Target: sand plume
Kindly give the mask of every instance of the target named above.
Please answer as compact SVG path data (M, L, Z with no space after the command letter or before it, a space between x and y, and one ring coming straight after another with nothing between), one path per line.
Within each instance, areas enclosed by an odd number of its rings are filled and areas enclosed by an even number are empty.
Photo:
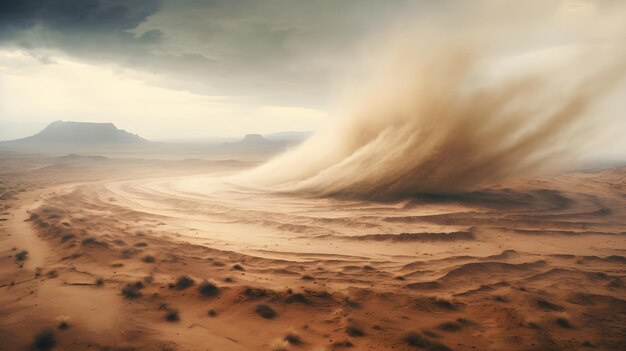
M451 26L450 21L429 21L416 26L401 26L384 37L385 44L369 50L355 76L360 80L353 84L338 113L341 117L334 125L316 135L299 147L240 177L240 181L266 186L273 190L323 196L386 198L422 193L447 193L469 190L513 176L526 174L567 159L592 135L594 124L600 123L594 113L599 104L619 83L625 70L624 51L616 43L625 36L617 23L624 12L614 8L613 19L600 24L593 23L594 15L568 17L560 12L561 7L542 4L523 10L492 5L458 16L459 25ZM546 37L558 38L558 45L538 51ZM525 43L530 49L524 52L510 52L512 43ZM480 18L497 15L498 20L484 21Z

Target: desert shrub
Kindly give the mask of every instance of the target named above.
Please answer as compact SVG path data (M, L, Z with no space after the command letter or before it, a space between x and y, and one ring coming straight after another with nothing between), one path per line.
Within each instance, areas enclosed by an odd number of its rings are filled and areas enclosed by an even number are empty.
M276 313L270 306L264 304L260 304L256 306L255 311L255 312L263 318L267 319L271 319L275 318L277 314Z
M348 326L345 330L346 334L353 337L361 337L365 335L364 331L360 328L356 326Z
M244 271L244 269L240 264L236 264L231 267L235 270Z
M55 347L57 342L55 332L51 329L44 329L37 333L35 336L33 344L33 348L37 350L50 350Z
M57 327L62 330L64 330L69 329L70 325L68 316L60 316L56 318L57 323Z
M82 245L89 245L96 244L97 242L97 240L93 237L85 237L81 242Z
M123 248L121 251L122 254L124 258L129 258L133 256L138 253L138 251L134 249L130 248Z
M210 309L208 312L208 316L212 317L216 317L217 315L217 313L214 309Z
M314 277L313 277L309 275L304 275L300 278L303 280L314 280Z
M458 331L461 329L461 325L457 323L453 322L444 322L437 327L440 329L446 331L453 332Z
M436 305L442 308L450 310L454 310L457 308L456 307L453 302L447 299L438 297L434 301L435 305Z
M249 287L244 290L244 295L249 298L254 299L261 298L267 296L268 294L266 290L257 288L251 288Z
M155 258L154 257L150 255L147 255L142 258L142 260L143 262L148 263L153 263L155 262Z
M536 300L536 305L540 308L544 310L551 311L564 311L563 307L560 306L543 299L540 299Z
M28 257L28 251L24 250L20 250L15 256L16 260L19 261L25 261Z
M430 344L429 340L425 338L421 335L419 333L413 332L408 332L408 333L404 335L403 339L406 344L410 346L422 348L426 348Z
M332 343L332 347L335 348L348 348L353 346L353 343L348 340L344 340L342 341L337 341Z
M557 318L556 317L555 323L561 327L564 328L570 329L573 327L571 323L570 323L568 319L561 317Z
M165 316L165 320L169 322L178 322L180 319L178 310L174 309L168 309L166 312Z
M224 282L231 283L235 282L234 281L234 279L230 277L226 277L225 279L224 277Z
M181 276L179 276L176 281L172 286L174 288L178 290L183 290L188 288L195 284L195 281L189 277L185 275Z
M293 332L289 332L284 338L284 340L288 342L291 345L300 345L303 343L301 337L294 332L292 331Z
M141 292L140 291L143 287L142 283L138 281L139 282L125 284L122 289L122 294L127 298L136 298L141 296Z
M136 247L147 247L148 245L147 243L143 242L138 242L133 245Z
M73 239L75 236L74 234L70 233L65 233L61 238L61 242L66 242Z
M305 295L301 293L294 293L285 297L284 301L287 303L298 303L307 304L310 302L309 301Z
M199 291L200 295L205 296L216 296L219 292L219 288L215 285L205 280L199 286Z
M101 277L97 277L95 280L95 284L98 286L102 286L104 283L104 279Z

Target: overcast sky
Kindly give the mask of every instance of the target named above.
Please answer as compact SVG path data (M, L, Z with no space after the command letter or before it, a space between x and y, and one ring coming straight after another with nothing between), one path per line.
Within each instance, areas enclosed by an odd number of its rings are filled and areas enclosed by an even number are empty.
M0 140L27 136L54 120L113 122L119 127L152 139L192 138L320 129L336 116L332 113L338 87L357 53L362 54L371 36L384 31L399 21L419 21L437 13L448 13L454 26L454 14L462 13L472 6L471 1L399 0L392 1L376 0L249 0L5 0L0 2ZM563 0L576 4L582 0Z
M0 119L3 123L0 138L15 137L27 134L53 120L109 121L150 138L172 138L239 135L251 132L264 133L287 130L314 130L326 123L332 91L336 78L359 44L371 32L387 26L409 7L414 8L418 2L365 0L319 1L270 0L266 1L216 0L207 1L191 0L164 1L150 0L6 0L0 3Z

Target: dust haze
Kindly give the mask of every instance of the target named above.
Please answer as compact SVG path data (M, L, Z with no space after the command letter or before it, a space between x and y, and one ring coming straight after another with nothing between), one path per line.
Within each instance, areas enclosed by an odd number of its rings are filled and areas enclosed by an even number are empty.
M624 41L624 6L615 5L601 10L588 5L577 7L568 2L554 7L555 2L524 2L524 7L507 3L482 2L483 7L469 9L464 15L436 17L417 24L405 22L365 43L362 57L353 61L353 69L336 113L338 121L296 149L278 157L252 172L236 177L236 181L263 186L271 190L311 195L374 198L392 198L421 193L447 193L471 190L515 176L524 176L565 167L602 135L597 132L610 123L600 111L608 97L623 79L626 67Z

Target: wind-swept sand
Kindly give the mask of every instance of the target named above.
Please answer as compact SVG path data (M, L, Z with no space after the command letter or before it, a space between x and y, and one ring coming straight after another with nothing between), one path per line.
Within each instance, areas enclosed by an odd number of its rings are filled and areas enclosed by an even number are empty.
M539 179L513 181L478 192L446 197L431 196L387 203L305 198L264 193L234 186L219 177L251 166L237 162L120 160L82 157L54 158L3 155L2 196L0 223L0 350L29 350L41 329L52 328L57 350L443 350L621 350L626 342L626 173L624 168L547 176ZM58 329L59 320L67 320L70 328ZM29 251L25 260L16 259L21 250Z

